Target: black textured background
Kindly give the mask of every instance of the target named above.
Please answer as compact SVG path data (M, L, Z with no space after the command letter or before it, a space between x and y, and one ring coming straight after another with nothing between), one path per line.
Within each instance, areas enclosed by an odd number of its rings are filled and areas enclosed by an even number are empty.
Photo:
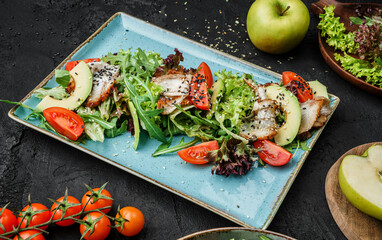
M319 80L327 86L329 91L341 99L340 105L310 154L273 221L268 229L302 239L345 239L332 218L325 199L324 184L326 173L334 162L348 149L361 144L381 140L381 120L382 114L381 99L363 92L337 76L325 63L319 52L316 26L319 20L312 14L310 27L306 37L296 49L284 55L276 56L265 54L254 48L247 38L245 23L247 11L253 1L233 0L196 1L134 0L127 1L117 0L74 0L68 1L40 0L34 1L0 0L0 98L17 101L21 99L55 68L73 50L116 12L122 11L174 32L280 73L286 70L295 71L308 80ZM11 105L0 104L0 206L10 201L12 209L20 209L26 205L28 193L33 200L51 206L48 197L55 198L62 196L67 186L71 195L80 199L85 191L83 182L95 187L109 181L108 188L115 200L112 213L116 213L116 206L134 206L142 210L146 219L145 229L133 239L174 239L200 230L237 225L209 211L130 174L10 120L7 115ZM67 228L50 227L48 239L79 239L78 225ZM108 239L124 239L113 231ZM304 0L308 8L313 0Z

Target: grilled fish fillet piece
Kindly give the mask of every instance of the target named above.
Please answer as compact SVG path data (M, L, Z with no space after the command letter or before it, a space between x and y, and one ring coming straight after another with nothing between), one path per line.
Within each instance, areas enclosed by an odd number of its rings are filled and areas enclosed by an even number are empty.
M107 99L111 92L114 83L117 79L120 71L120 67L103 62L93 62L91 63L87 63L93 75L93 83L92 90L88 98L85 103L86 106L93 108L97 106Z
M255 116L254 118L246 120L242 125L240 135L247 139L254 140L261 140L272 139L277 133L277 129L278 127L276 121L276 117L279 112L277 102L273 100L269 99L260 100L256 101L253 108L253 112Z
M319 113L319 116L313 126L313 127L317 128L322 127L327 120L327 116L331 113L330 101L328 98L320 96L313 98L316 100L322 100L323 102L322 106Z
M316 100L312 99L311 100L304 101L306 102L300 104L301 110L301 124L298 133L299 134L303 133L310 130L313 126L319 116L320 111L323 104L323 100L321 99Z
M171 113L176 109L175 105L189 105L189 104L186 98L189 94L189 84L192 78L192 74L168 74L163 76L151 78L153 82L163 87L164 89L158 102L158 108L164 108L162 114L167 115Z

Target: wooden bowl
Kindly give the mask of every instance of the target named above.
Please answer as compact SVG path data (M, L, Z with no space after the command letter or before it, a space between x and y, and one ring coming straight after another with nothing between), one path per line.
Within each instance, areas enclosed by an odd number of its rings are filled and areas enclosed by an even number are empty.
M319 30L318 35L319 47L323 57L327 64L340 76L357 87L365 91L378 96L382 97L382 88L377 87L366 82L362 79L354 76L350 73L344 70L339 62L335 60L334 55L336 52L333 47L330 47L321 36L321 32ZM345 24L345 28L349 31L354 31L357 29L357 25L350 25L349 17L356 16L354 10L357 6L368 7L375 7L382 8L382 4L366 3L341 3L334 0L321 0L311 4L311 9L314 14L318 16L319 14L324 13L324 6L334 5L336 7L334 11L335 15L340 17L340 21ZM338 50L337 53L341 53Z

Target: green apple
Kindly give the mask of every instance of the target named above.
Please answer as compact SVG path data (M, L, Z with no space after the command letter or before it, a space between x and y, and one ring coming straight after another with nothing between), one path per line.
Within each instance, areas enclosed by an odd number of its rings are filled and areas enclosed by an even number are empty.
M273 54L281 54L289 51L298 45L304 37L308 29L310 21L310 17L309 12L304 3L299 0L256 0L250 8L247 17L247 30L252 43L259 49L265 52Z
M374 145L367 150L362 156L353 155L349 155L344 158L340 166L339 173L339 183L342 190L347 199L357 208L367 214L380 220L382 220L382 145Z

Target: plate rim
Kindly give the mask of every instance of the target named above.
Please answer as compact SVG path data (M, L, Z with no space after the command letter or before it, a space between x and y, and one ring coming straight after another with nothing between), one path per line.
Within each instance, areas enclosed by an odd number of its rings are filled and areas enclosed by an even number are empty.
M204 202L172 188L145 175L118 163L112 160L87 149L79 145L68 141L62 137L55 134L47 130L39 128L23 119L18 118L15 114L15 112L20 106L16 105L8 112L8 116L12 119L24 125L73 147L101 160L162 188L201 206L239 225L250 228L255 228L255 227L235 217ZM114 14L91 35L72 52L57 66L53 70L50 74L46 77L33 89L23 98L18 102L23 103L28 99L29 99L36 90L44 86L54 75L55 69L60 69L76 53L84 46L100 33L106 26L118 16L123 15L150 26L173 35L186 41L190 42L217 54L241 63L251 68L254 68L267 73L272 76L281 80L281 74L275 72L226 53L222 52L198 42L145 21L123 12L118 12ZM280 192L280 194L275 202L273 207L261 229L266 229L272 221L303 165L310 151L305 151L299 160L294 169ZM340 101L339 97L332 94L329 94L333 102L332 111L324 125L316 132L315 136L307 147L312 148L316 142L338 106Z
M214 228L200 231L178 238L178 240L186 240L191 237L196 237L201 234L208 233L210 233L218 231L222 231L239 230L243 230L253 232L264 233L273 235L278 237L282 237L288 240L298 240L294 238L283 234L272 231L267 230L263 229L252 228L240 227L222 227L220 228Z

